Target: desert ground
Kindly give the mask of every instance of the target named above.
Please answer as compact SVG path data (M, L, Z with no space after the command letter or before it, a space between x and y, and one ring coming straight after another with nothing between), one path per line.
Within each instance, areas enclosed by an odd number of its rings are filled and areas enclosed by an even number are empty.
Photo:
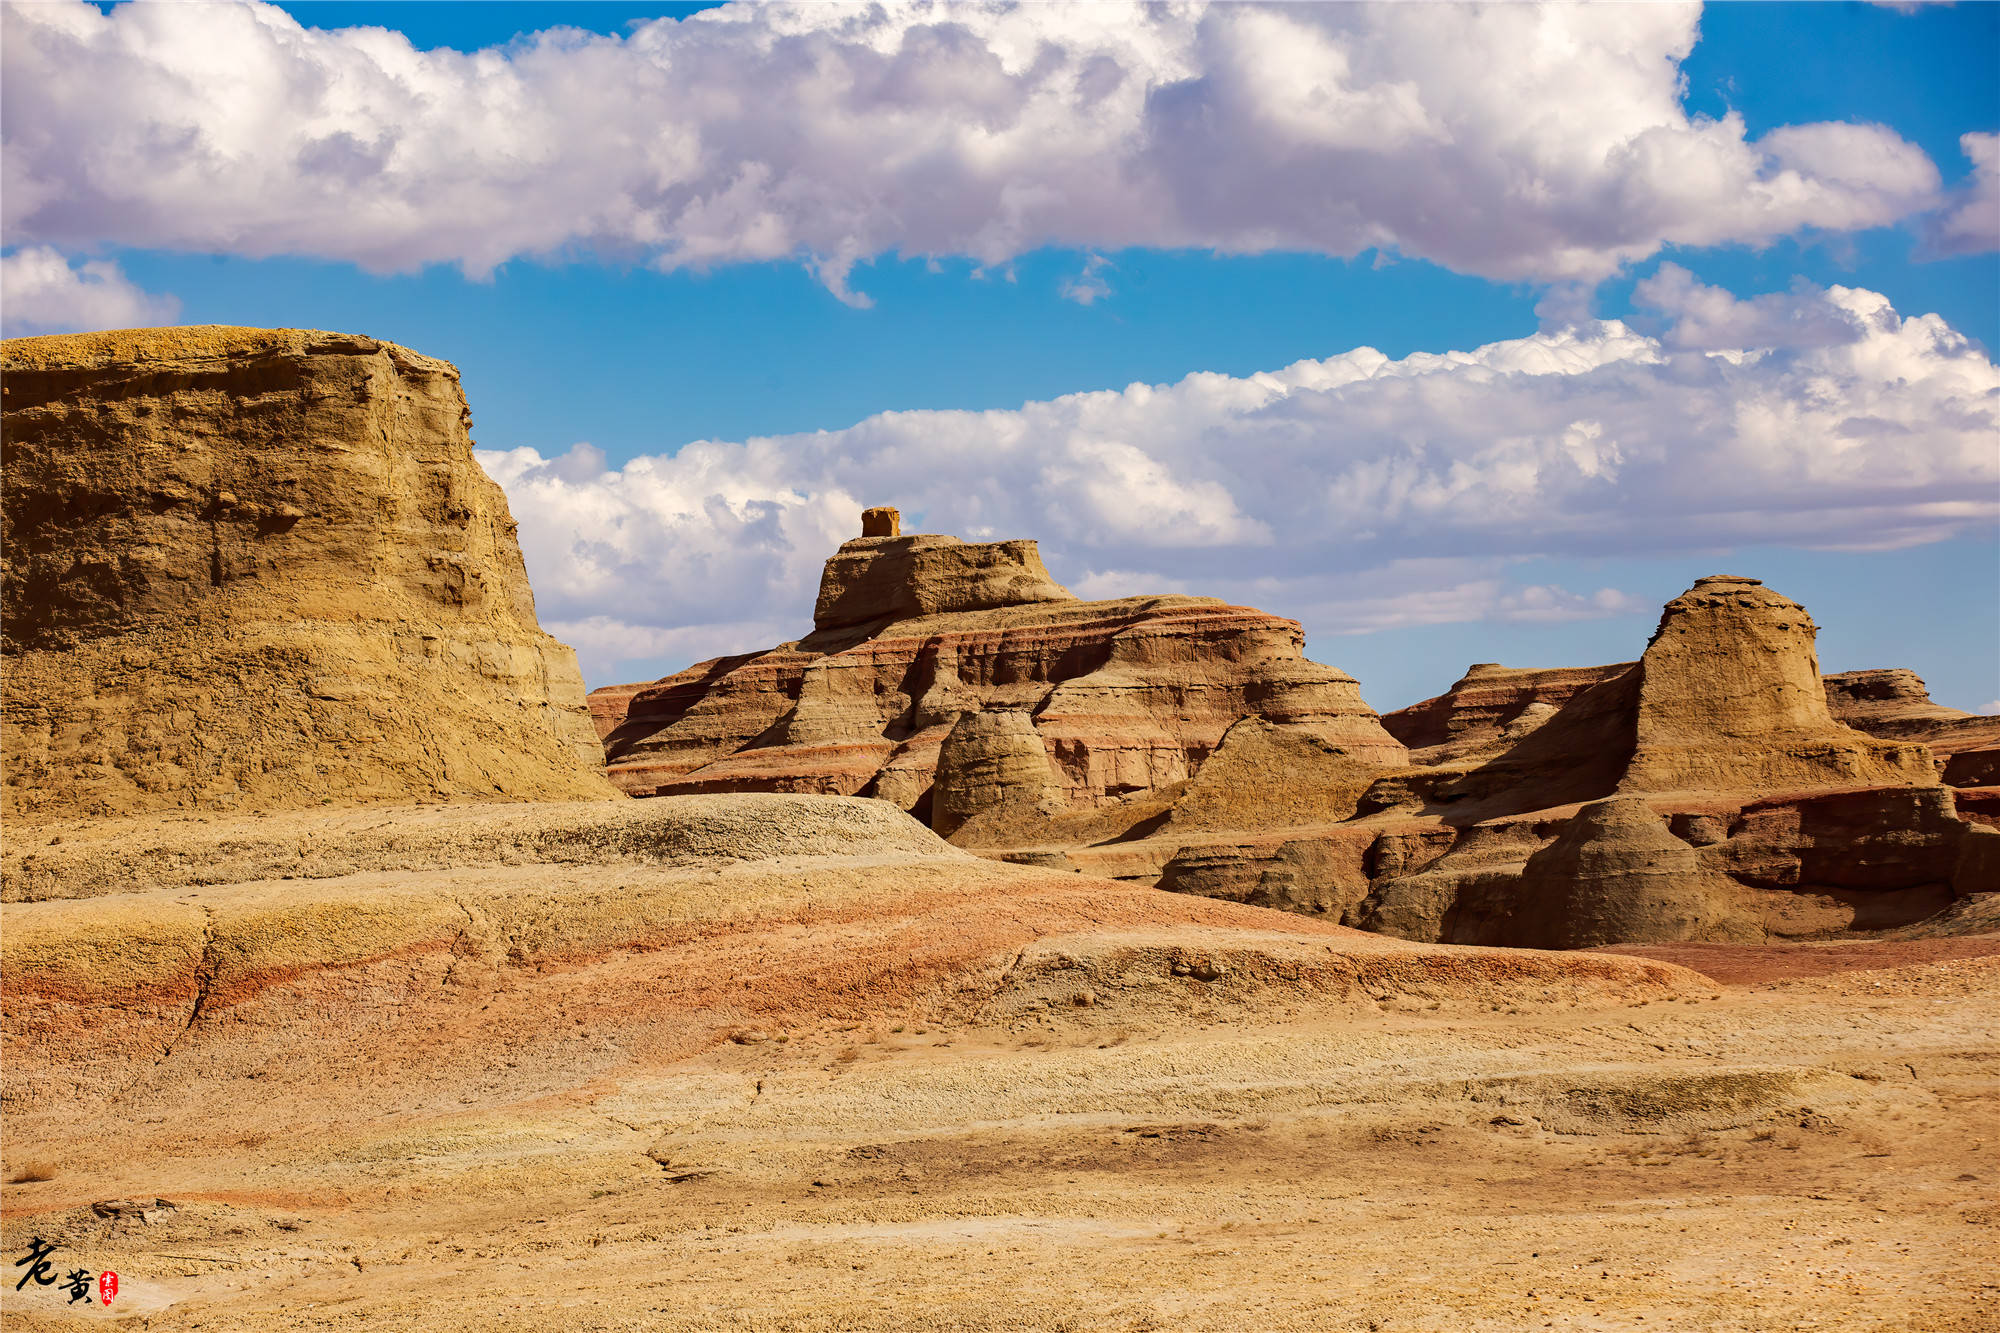
M808 798L742 797L537 807L556 833L496 842L490 812L307 816L73 832L63 880L97 896L17 905L7 946L44 1007L87 974L95 1018L14 1025L3 1232L10 1258L53 1240L55 1262L121 1274L113 1307L69 1305L63 1285L5 1292L8 1327L57 1328L110 1319L149 1329L1408 1329L1972 1330L1993 1327L2000 1162L2000 938L1650 947L1568 954L1413 945L1255 908L981 861L953 850L879 802L829 800L862 824L780 822L794 841L745 850L725 821L742 801L814 804ZM651 822L691 801L721 812L720 838L680 837L697 854L580 869L522 849L566 843L602 863L616 839L575 832ZM195 914L203 956L191 961L168 925L125 935L125 971L106 968L79 908L120 929ZM315 960L286 953L312 922ZM328 938L354 955L326 965Z

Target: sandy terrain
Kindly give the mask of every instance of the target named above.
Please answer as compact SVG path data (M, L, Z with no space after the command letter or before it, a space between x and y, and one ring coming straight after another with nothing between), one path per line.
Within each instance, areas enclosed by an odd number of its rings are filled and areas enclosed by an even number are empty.
M61 978L50 915L176 902L207 920L207 991L177 993L171 967L135 967L121 1001L38 1025L59 1001L9 983L7 1169L0 1205L9 1260L44 1237L60 1271L116 1269L123 1287L109 1315L149 1329L1390 1329L1965 1330L1993 1328L2000 1215L2000 938L1679 951L1657 960L1404 945L1287 915L929 852L845 858L821 830L816 855L717 865L618 864L616 897L568 867L535 864L454 875L460 925L432 939L425 870L363 871L316 880L159 887L79 901L8 904L10 968L31 945ZM272 952L296 899L373 903L380 944L335 968L229 968L235 940ZM0 1291L8 1328L69 1328L108 1312L67 1306L61 1285L20 1293ZM637 899L655 935L640 939L605 904ZM739 905L691 927L696 903ZM116 1059L65 1052L62 1033Z

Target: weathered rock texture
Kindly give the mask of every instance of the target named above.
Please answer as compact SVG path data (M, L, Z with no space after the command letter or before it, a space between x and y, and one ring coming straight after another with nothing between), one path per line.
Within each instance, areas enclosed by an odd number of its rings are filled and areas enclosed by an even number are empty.
M1030 817L1062 802L1063 792L1045 746L1027 713L1015 709L964 714L957 720L941 746L935 773L932 828L947 837L970 819L984 812L1019 811Z
M1384 727L1411 750L1412 763L1429 764L1498 752L1542 724L1579 692L1626 674L1636 663L1628 662L1599 667L1535 669L1508 668L1496 663L1473 664L1447 693L1382 716Z
M1873 669L1839 673L1823 679L1830 711L1841 723L1879 737L1925 743L1941 764L1946 782L1962 787L2000 786L2000 716L1969 713L1932 703L1923 680L1908 669Z
M1799 606L1748 579L1710 578L1669 604L1643 659L1602 667L1540 671L1476 665L1447 694L1385 717L1384 726L1411 748L1412 768L1342 774L1290 739L1232 768L1223 764L1237 733L1191 783L1083 820L1044 820L1041 829L976 820L958 841L1009 856L1057 857L1083 871L1157 883L1161 888L1304 912L1415 940L1539 947L1586 947L1620 940L1727 941L1828 937L1859 932L1976 930L2000 878L1979 822L2000 820L1988 792L1941 787L1929 751L1896 735L1872 736L1842 725L1839 683L1823 691L1814 660L1812 623Z
M504 496L472 460L468 412L453 366L370 338L307 331L199 327L14 340L5 344L4 728L6 813L14 820L190 807L264 809L389 800L606 797L573 652L540 630Z
M1350 676L1304 659L1298 623L1213 599L1176 596L1081 602L1050 581L1032 542L962 543L941 536L850 540L827 564L812 636L768 651L707 661L646 687L618 686L591 696L614 782L636 796L679 792L764 791L877 796L954 831L987 809L1096 808L1185 782L1196 775L1239 720L1253 717L1312 740L1350 770L1375 773L1404 763L1405 749L1383 730ZM940 750L967 717L951 762L940 777Z
M1696 848L1674 834L1645 799L1614 797L1587 805L1563 825L1554 840L1525 859L1517 877L1487 875L1466 886L1437 876L1394 881L1374 907L1375 918L1386 933L1430 934L1433 912L1436 934L1445 940L1476 939L1527 947L1576 948L1639 940L1656 942L1762 938L1741 921L1737 900L1745 896L1735 883L1703 864ZM1413 891L1445 891L1445 900L1436 904L1410 901Z
M1476 663L1446 693L1382 716L1383 727L1410 748L1412 764L1430 766L1498 756L1551 718L1576 695L1626 675L1637 665L1636 661L1596 667L1524 669ZM1870 669L1825 676L1822 682L1831 721L1880 739L1927 745L1948 782L1961 788L2000 785L2000 716L1972 714L1932 703L1922 679L1908 669Z
M1670 602L1639 666L1635 750L1620 786L1621 791L1739 790L1835 783L1854 785L1935 782L1935 772L1923 747L1879 740L1836 723L1829 712L1814 649L1815 626L1803 608L1752 579L1718 576L1698 580L1691 590Z
M892 535L851 539L825 564L814 616L815 628L824 630L947 613L975 611L1044 602L1066 602L1077 600L1050 577L1032 540L969 544L944 535ZM870 526L897 528L898 520L877 518Z

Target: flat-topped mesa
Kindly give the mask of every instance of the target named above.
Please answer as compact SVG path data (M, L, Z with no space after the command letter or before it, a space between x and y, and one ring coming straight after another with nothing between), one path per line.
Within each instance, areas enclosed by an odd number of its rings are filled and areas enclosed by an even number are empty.
M1924 682L1913 670L1894 668L1876 668L1839 673L1823 678L1830 712L1841 723L1879 738L1914 741L1926 744L1943 768L1945 782L1958 787L2000 786L2000 715L1975 714L1933 703Z
M191 327L11 340L0 346L5 372L5 793L9 818L45 819L178 808L266 810L379 801L614 796L602 777L573 652L540 630L506 499L473 459L468 410L453 366L376 339L314 331Z
M643 688L617 686L593 694L612 780L634 796L704 791L770 791L877 796L950 829L992 805L1095 807L1181 782L1195 775L1235 723L1251 716L1317 736L1325 763L1378 770L1406 763L1406 749L1384 731L1351 676L1303 658L1303 630L1293 621L1208 598L1169 596L1082 602L1051 580L1032 541L973 543L928 535L866 537L848 542L827 562L812 636L767 651L705 662ZM995 715L965 730L940 786L939 751L966 715ZM870 526L895 527L894 511L871 511ZM1036 746L1048 766L1047 791L1037 773Z
M1837 723L1829 710L1815 651L1816 626L1803 607L1749 578L1710 575L1669 603L1639 665L1635 745L1619 791L1781 790L1821 786L1930 785L1938 781L1930 753L1924 747L1876 739Z
M1032 539L967 544L952 536L924 534L898 535L899 521L894 509L870 509L865 517L864 532L884 532L848 541L825 563L814 615L815 629L829 630L931 615L1078 600L1051 578Z
M1925 682L1912 670L1901 668L1874 668L1839 673L1823 677L1822 683L1831 714L1842 723L1874 735L1919 737L1936 724L1973 716L1932 702Z
M1383 726L1411 749L1414 764L1431 764L1496 752L1528 734L1578 694L1626 673L1636 664L1627 661L1606 666L1563 668L1509 668L1496 663L1476 663L1444 694L1382 716Z

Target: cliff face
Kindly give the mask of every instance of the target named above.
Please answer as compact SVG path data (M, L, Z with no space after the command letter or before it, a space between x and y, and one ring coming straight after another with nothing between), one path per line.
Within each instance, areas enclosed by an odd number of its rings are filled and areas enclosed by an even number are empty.
M1753 580L1717 575L1667 604L1657 632L1639 661L1592 668L1534 671L1475 665L1448 693L1383 719L1411 747L1414 767L1373 777L1350 819L1287 816L1195 838L1185 796L1159 830L1066 850L1080 867L1156 873L1161 887L1335 916L1347 924L1412 939L1467 944L1570 948L1622 941L1783 939L1891 929L1971 930L2000 889L1991 833L1992 793L1941 786L1931 750L1904 737L1936 738L1989 720L1942 715L1909 672L1871 672L1820 680L1806 611ZM1842 723L1843 716L1887 734L1871 735Z
M1914 741L1925 744L1942 765L1946 782L1959 787L2000 786L2000 716L1974 714L1938 705L1930 699L1924 680L1908 669L1868 669L1835 674L1823 679L1830 712L1841 723L1880 738Z
M370 338L306 331L199 327L13 340L5 343L4 717L9 817L65 817L177 808L262 809L409 799L581 797L612 794L603 782L573 652L540 630L505 498L472 459L466 405L452 366Z
M825 565L814 614L815 629L824 630L933 615L1050 602L1075 602L1073 595L1053 581L1042 562L1034 540L967 544L947 535L886 535L850 539ZM869 513L892 516L895 511L880 507ZM897 520L877 519L886 526Z
M1635 748L1620 791L1735 790L1841 784L1935 783L1935 769L1922 747L1873 738L1833 721L1820 677L1814 645L1816 628L1804 608L1751 579L1713 575L1669 603L1639 666Z
M1518 669L1491 663L1474 664L1446 693L1382 716L1383 726L1411 750L1413 763L1428 764L1496 752L1538 727L1579 693L1627 673L1635 663L1627 662L1601 667Z
M1355 763L1381 768L1403 764L1405 749L1385 732L1349 675L1304 659L1297 622L1204 598L1165 597L1079 602L1049 579L1031 542L968 544L931 536L849 541L827 565L813 636L768 651L705 662L646 687L615 686L592 695L613 781L634 796L706 791L775 791L877 796L930 818L940 748L967 714L1018 714L982 723L980 736L1005 737L1009 769L1033 770L1025 741L1042 746L1058 803L1092 808L1181 782L1197 773L1233 724L1249 716L1308 731ZM950 825L974 818L983 779L952 785Z

